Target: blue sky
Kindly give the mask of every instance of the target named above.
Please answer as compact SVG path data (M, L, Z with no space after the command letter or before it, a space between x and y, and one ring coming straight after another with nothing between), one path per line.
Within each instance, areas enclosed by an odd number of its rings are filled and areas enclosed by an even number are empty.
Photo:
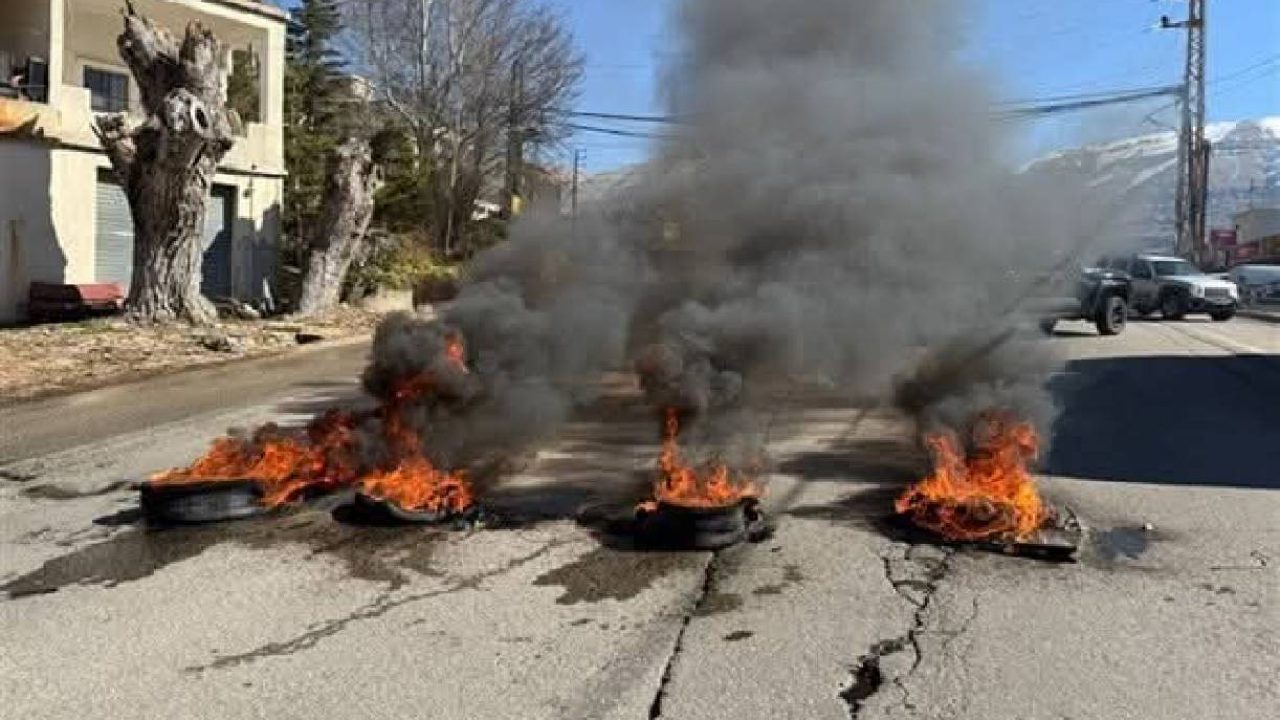
M996 97L1008 99L1034 98L1177 83L1181 78L1185 33L1155 28L1161 15L1186 16L1184 0L975 0L973 15L956 29L969 37L965 59L989 71ZM563 9L586 56L587 68L578 108L589 111L638 114L661 113L655 72L666 42L664 30L673 0L548 0ZM1280 114L1280 0L1209 0L1209 120L1232 120ZM1021 132L1013 152L1026 157L1054 148L1160 129L1143 118L1168 102L1154 101L1147 104L1060 116L1050 120L1017 123ZM585 151L588 170L603 170L644 159L646 141L580 132L571 142ZM1156 114L1155 121L1175 122L1175 111L1168 109Z

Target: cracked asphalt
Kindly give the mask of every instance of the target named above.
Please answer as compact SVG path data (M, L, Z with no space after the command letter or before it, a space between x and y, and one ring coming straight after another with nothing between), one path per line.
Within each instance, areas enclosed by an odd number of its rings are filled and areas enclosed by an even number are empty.
M780 396L770 406L773 467L766 506L775 528L771 538L714 554L639 552L599 528L642 496L655 451L653 423L623 378L611 379L604 399L485 492L489 521L474 530L362 527L334 519L340 496L270 517L201 528L154 530L139 525L131 482L190 459L226 427L299 420L333 403L357 402L361 347L327 350L286 369L265 363L0 409L0 715L17 718L705 718L1152 719L1273 718L1280 706L1280 326L1245 321L1134 324L1119 338L1102 338L1069 323L1050 341L1070 362L1049 384L1065 405L1044 464L1043 489L1052 502L1072 507L1089 529L1078 563L1062 564L907 542L882 522L895 494L922 471L923 460L903 420L883 408L857 408L818 392Z

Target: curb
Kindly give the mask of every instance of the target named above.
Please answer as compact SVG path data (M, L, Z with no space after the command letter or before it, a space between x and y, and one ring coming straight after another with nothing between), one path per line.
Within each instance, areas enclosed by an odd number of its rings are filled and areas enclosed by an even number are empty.
M283 348L276 351L259 354L225 358L221 360L200 364L169 367L130 375L123 374L116 377L104 378L102 382L66 388L58 388L19 398L0 398L0 410L26 404L100 390L107 388L149 381L154 379L243 363L310 354L370 342L374 334L370 332Z
M1248 309L1239 309L1236 316L1248 318L1271 323L1280 323L1280 312L1263 311Z

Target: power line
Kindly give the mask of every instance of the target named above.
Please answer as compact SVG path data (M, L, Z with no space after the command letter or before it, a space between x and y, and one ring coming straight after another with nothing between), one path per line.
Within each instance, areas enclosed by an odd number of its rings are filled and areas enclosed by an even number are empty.
M668 124L677 124L681 122L678 118L671 116L641 115L594 112L578 111L570 111L565 114L574 117L608 120Z
M576 131L598 133L617 136L644 139L663 139L669 136L656 133L649 133L634 131L568 123L567 127Z
M1049 102L997 111L993 114L998 118L1008 119L1043 116L1072 112L1099 107L1136 102L1142 100L1165 96L1181 92L1182 85L1171 85L1100 96L1090 96L1082 99L1054 102Z
M1181 86L1160 85L1128 89L1054 96L1028 99L999 101L993 104L997 106L1007 106L1020 105L1035 106L1049 104L1119 97L1148 93L1165 94Z
M1279 53L1263 59L1249 66L1225 76L1217 77L1210 81L1211 84L1221 83L1246 74L1252 71L1268 65L1280 62L1280 53Z
M1001 101L993 104L1000 109L994 112L998 115L1040 114L1050 112L1059 112L1140 99L1170 94L1180 89L1180 86L1163 85L1128 89ZM564 113L570 117L612 121L672 125L685 124L686 120L677 116L628 114L580 111L568 111ZM578 126L569 124L576 129L628 136L649 136L639 131L610 129L596 126Z
M1225 91L1237 89L1267 77L1276 69L1280 69L1280 64L1259 76L1245 80L1243 83L1238 83L1224 87L1223 84L1269 65L1280 63L1280 53L1263 59L1248 66L1225 75L1213 78L1206 83L1208 88L1207 95L1217 95ZM1161 126L1163 125L1155 120L1154 116L1173 108L1178 104L1176 100L1150 112L1143 120L1154 125Z

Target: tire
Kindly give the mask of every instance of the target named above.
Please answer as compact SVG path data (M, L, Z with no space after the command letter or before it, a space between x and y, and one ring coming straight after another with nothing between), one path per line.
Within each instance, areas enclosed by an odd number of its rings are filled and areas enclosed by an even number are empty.
M759 534L764 521L754 501L745 501L735 506L719 508L684 507L663 503L656 512L642 511L637 513L636 520L637 541L643 546L654 549L714 551L749 540L753 533Z
M1105 336L1112 336L1121 333L1125 327L1128 315L1128 307L1124 298L1118 295L1112 295L1105 298L1095 323L1099 333Z
M1043 319L1039 321L1039 330L1046 335L1053 335L1057 323L1057 319Z
M739 530L717 532L709 531L698 531L693 534L690 547L695 550L712 551L723 549L738 544L747 540L747 534L744 528Z
M1162 297L1160 306L1162 317L1167 320L1182 320L1186 313L1185 305L1181 297L1177 293L1169 292Z
M1231 320L1235 316L1236 312L1235 308L1231 308L1231 309L1210 313L1211 319L1215 322L1223 322Z
M165 484L143 483L140 498L144 516L150 523L166 525L181 524L202 524L249 518L265 514L269 511L261 502L264 493L258 483L250 480L178 484Z

